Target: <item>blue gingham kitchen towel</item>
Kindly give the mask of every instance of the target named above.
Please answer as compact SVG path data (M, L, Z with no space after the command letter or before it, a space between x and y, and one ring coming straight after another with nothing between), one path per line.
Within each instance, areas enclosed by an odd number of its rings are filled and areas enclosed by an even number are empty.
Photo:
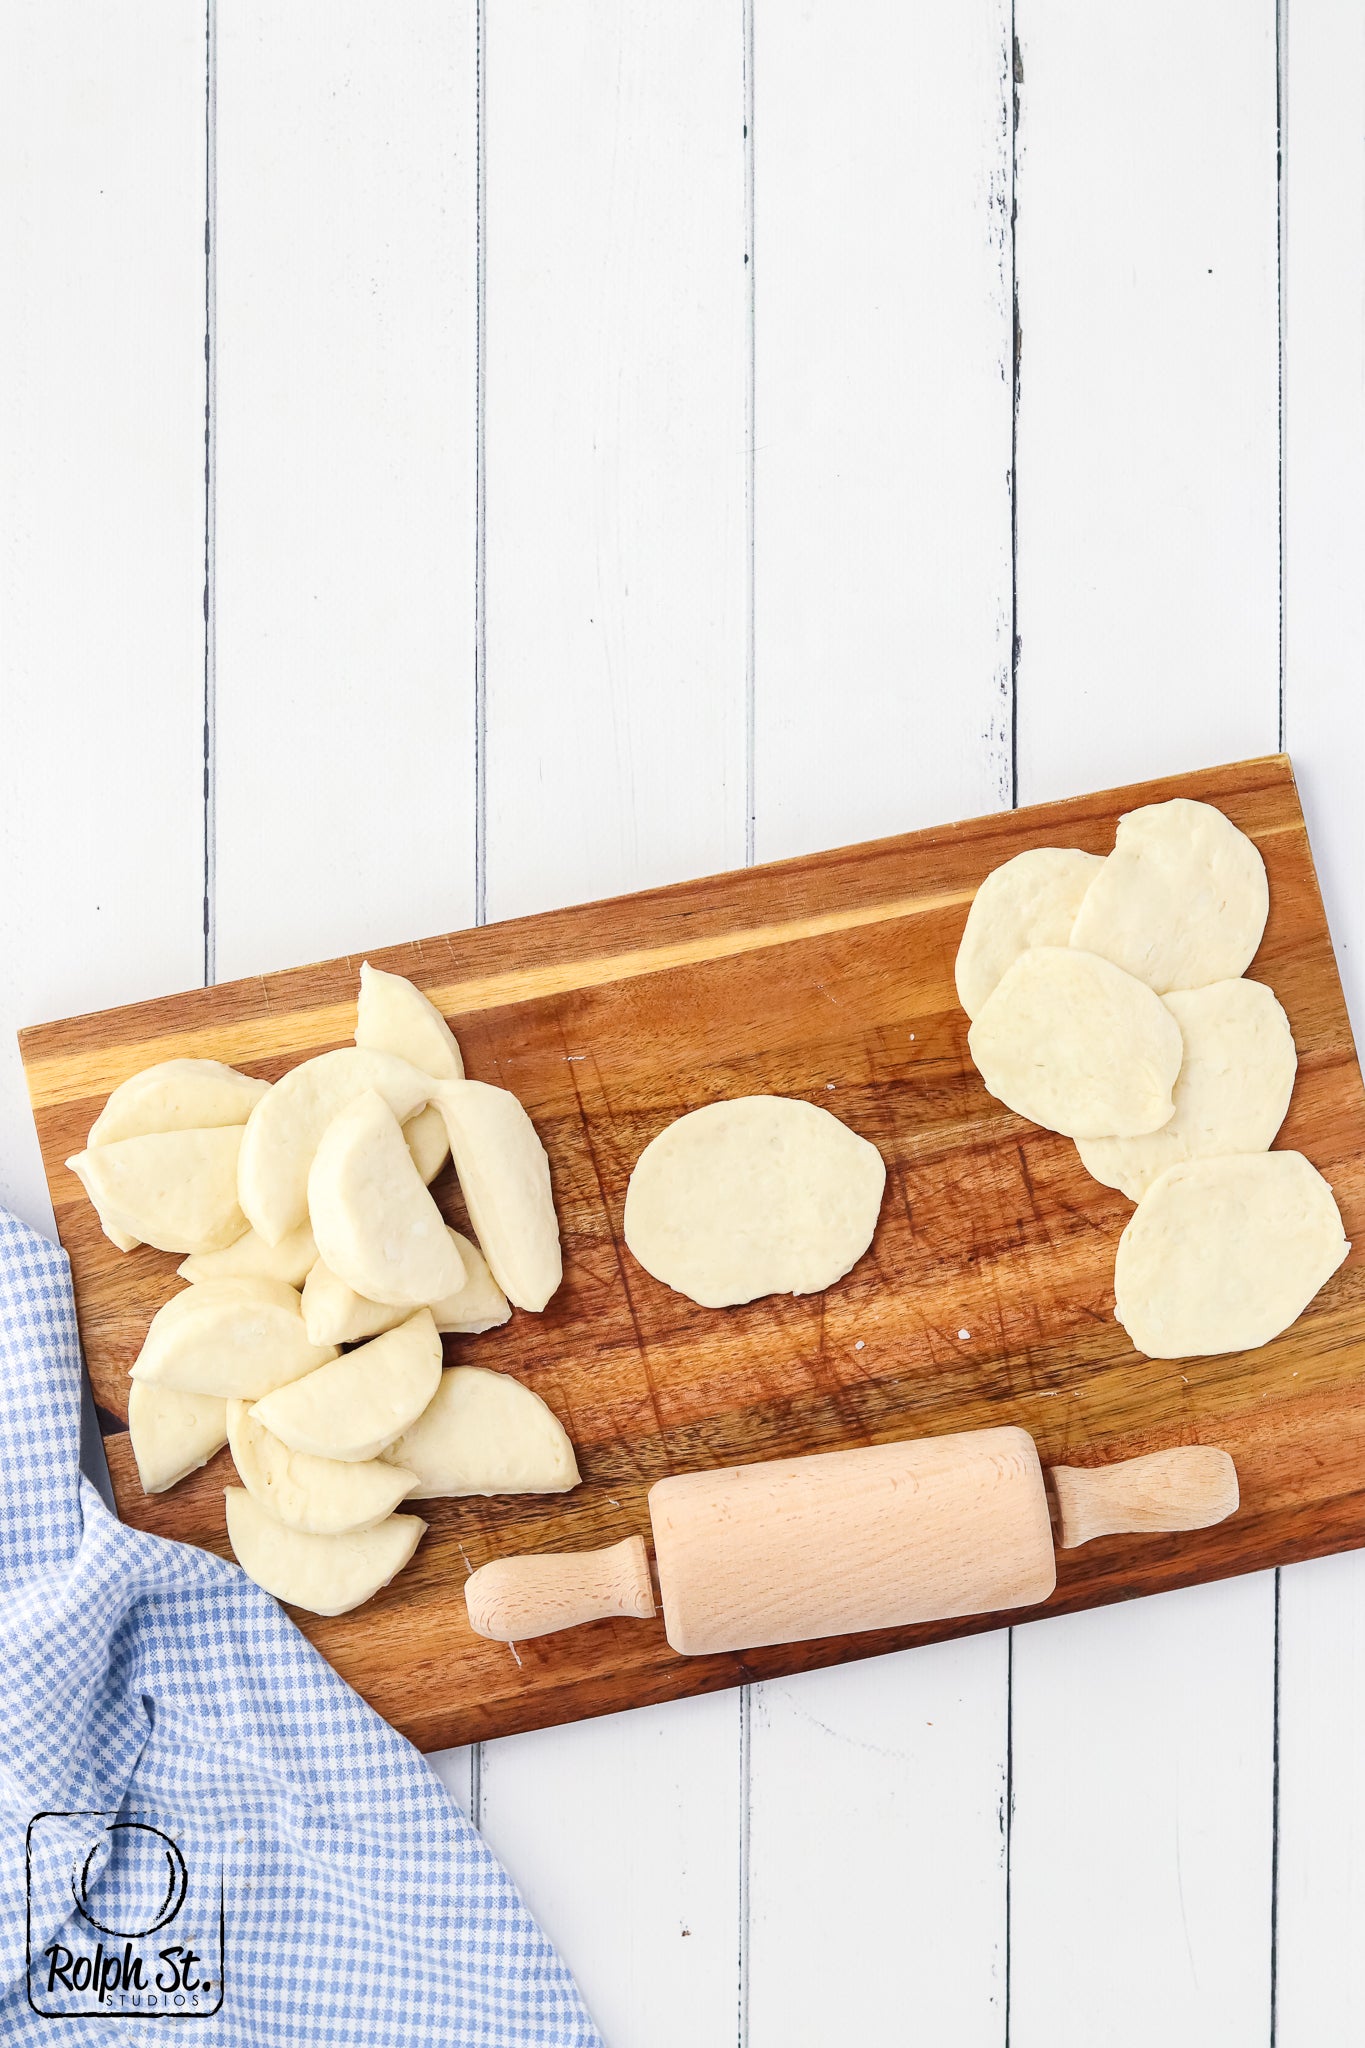
M80 1361L67 1262L60 1251L0 1210L0 1871L0 2040L52 2044L108 2042L115 2048L309 2048L336 2043L415 2048L601 2045L571 1979L503 1871L422 1759L329 1668L271 1599L224 1559L121 1526L78 1470Z

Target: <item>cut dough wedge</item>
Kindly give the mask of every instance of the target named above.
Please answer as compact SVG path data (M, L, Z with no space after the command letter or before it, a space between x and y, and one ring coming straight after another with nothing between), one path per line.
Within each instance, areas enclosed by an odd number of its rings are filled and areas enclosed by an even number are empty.
M1048 847L1027 850L994 869L981 884L971 904L956 960L955 977L959 1000L969 1019L974 1019L1010 965L1022 952L1037 946L1067 946L1081 900L1103 864L1103 858L1079 850Z
M319 1259L306 1277L302 1292L303 1315L310 1339L316 1343L354 1344L396 1328L414 1312L411 1304L397 1305L377 1303L348 1287Z
M127 1252L135 1249L143 1242L138 1236L121 1228L102 1206L87 1168L88 1152L82 1152L65 1161L67 1166L79 1179L95 1212L104 1235L120 1251Z
M410 1498L564 1492L581 1483L573 1447L557 1416L536 1393L509 1375L476 1367L453 1367L443 1372L440 1387L422 1416L383 1454L417 1477Z
M1118 1189L1137 1202L1165 1169L1188 1159L1232 1153L1249 1154L1268 1150L1288 1110L1298 1061L1287 1016L1268 986L1237 978L1193 990L1174 991L1164 999L1182 1031L1183 1057L1173 1096L1175 1113L1165 1126L1142 1137L1077 1139L1081 1162L1098 1182Z
M373 1527L390 1515L415 1484L416 1475L397 1462L369 1461L348 1464L292 1450L254 1419L246 1402L227 1403L227 1434L237 1472L248 1492L287 1526L310 1534L335 1535Z
M431 1104L402 1125L404 1137L416 1168L424 1184L428 1186L435 1180L449 1156L449 1143L439 1106Z
M242 1277L276 1280L294 1288L300 1288L318 1257L310 1226L306 1224L272 1247L256 1231L249 1229L235 1242L222 1250L188 1257L176 1268L180 1277L189 1282Z
M1351 1250L1329 1184L1297 1151L1191 1160L1167 1169L1143 1196L1120 1241L1115 1270L1116 1314L1137 1350L1148 1357L1177 1359L1249 1350L1267 1343L1293 1323Z
M512 1308L494 1278L482 1253L467 1237L452 1229L449 1233L461 1255L466 1273L465 1287L431 1306L438 1332L466 1335L479 1334L508 1322Z
M309 1534L287 1527L245 1489L233 1488L225 1490L227 1531L235 1557L249 1577L278 1600L319 1615L335 1615L353 1610L382 1590L410 1560L427 1525L418 1516L392 1515L372 1528L339 1535Z
M1023 952L1007 971L970 1028L969 1051L989 1092L1016 1113L1044 1127L1075 1138L1141 1135L1164 1126L1173 1115L1173 1089L1182 1059L1182 1037L1174 1016L1148 986L1101 957L1071 948L1045 947Z
M79 1176L104 1224L160 1250L177 1253L205 1253L225 1248L243 1235L248 1225L237 1201L237 1164L244 1131L239 1126L149 1134L100 1144L65 1162Z
M308 1175L320 1138L339 1111L363 1092L379 1092L400 1124L417 1113L429 1101L435 1082L408 1063L388 1053L360 1047L344 1047L306 1061L283 1076L255 1108L244 1129L239 1164L239 1202L248 1221L272 1246L308 1221Z
M441 1374L441 1341L429 1310L424 1308L394 1329L255 1403L252 1418L294 1450L348 1463L375 1458L417 1419L438 1390Z
M237 1278L198 1282L166 1302L153 1318L132 1373L133 1379L194 1394L254 1400L316 1369L337 1356L333 1347L310 1344L303 1322L298 1292L280 1283L261 1279Z
M376 1303L345 1286L320 1259L308 1276L303 1289L303 1313L310 1337L314 1342L354 1343L395 1327L412 1313L410 1307ZM470 1240L447 1226L449 1235L460 1254L467 1278L463 1287L430 1306L438 1331L462 1334L479 1334L507 1322L512 1308L494 1280L480 1251Z
M1264 863L1255 844L1214 807L1188 799L1176 799L1130 812L1119 820L1115 847L1090 886L1076 915L1070 944L1108 959L1161 994L1242 976L1259 947L1268 912L1268 887Z
M210 1059L172 1059L142 1070L115 1088L89 1132L87 1144L92 1147L138 1136L186 1130L245 1125L253 1107L269 1090L269 1083L242 1074L228 1066Z
M218 1397L190 1394L134 1379L130 1385L128 1405L129 1436L144 1494L162 1493L205 1464L227 1442L227 1403Z
M308 1178L308 1206L320 1258L335 1275L357 1293L376 1301L411 1305L437 1300L464 1287L464 1268L442 1218L415 1167L398 1121L380 1095L371 1091L355 1097L328 1126L318 1146Z
M441 1013L409 979L373 967L366 961L361 965L355 1044L396 1055L428 1074L445 1079L462 1079L464 1070L458 1043Z
M472 1080L442 1083L436 1098L443 1112L458 1177L474 1231L494 1278L512 1304L533 1312L542 1311L561 1283L562 1267L558 1225L546 1153L526 1111L512 1092Z
M632 1174L625 1203L624 1234L632 1254L652 1276L705 1307L724 1307L771 1294L802 1295L822 1291L844 1276L867 1250L874 1234L884 1189L885 1167L877 1148L823 1108L795 1098L753 1096L709 1104L674 1121L645 1147Z

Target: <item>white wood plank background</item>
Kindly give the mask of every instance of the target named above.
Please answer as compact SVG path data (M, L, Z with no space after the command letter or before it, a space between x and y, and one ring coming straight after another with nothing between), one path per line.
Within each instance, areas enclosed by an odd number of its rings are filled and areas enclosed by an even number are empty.
M1355 0L1157 1L1137 16L1114 0L706 0L667 10L616 0L224 0L213 17L161 0L0 0L0 940L0 1200L51 1225L10 1030L16 1023L434 930L1287 743L1295 754L1354 1016L1365 1021L1365 580L1365 20ZM1365 1564L1349 1557L439 1759L575 1968L612 2048L935 2041L969 2044L1356 2044L1365 2022L1354 1952L1365 1898Z

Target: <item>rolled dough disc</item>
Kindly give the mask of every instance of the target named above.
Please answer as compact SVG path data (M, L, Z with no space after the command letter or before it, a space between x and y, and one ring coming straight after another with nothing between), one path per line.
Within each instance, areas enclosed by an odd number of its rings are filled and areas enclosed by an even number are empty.
M1169 1168L1144 1195L1120 1239L1115 1272L1116 1314L1137 1350L1150 1358L1185 1358L1248 1350L1265 1344L1291 1325L1343 1261L1350 1249L1330 1186L1301 1153L1267 1152L1189 1161Z
M761 1095L714 1103L682 1116L653 1139L638 1159L627 1192L623 1230L630 1250L647 1272L705 1307L723 1307L778 1293L807 1294L826 1289L850 1270L871 1243L883 1195L885 1168L878 1149L819 1106L791 1098Z
M1137 1136L1161 1128L1173 1114L1172 1090L1183 1058L1180 1029L1169 1009L1148 987L1101 957L1068 947L1042 947L1023 952L1004 975L969 1031L969 1049L989 1092L1015 1112L1048 1129L1074 1137Z
M1104 859L1075 849L1038 848L1025 851L997 867L985 878L971 904L956 960L955 977L959 1000L968 1017L974 1019L1010 965L1022 952L1036 946L1067 946L1080 903Z
M1287 1017L1272 991L1261 983L1238 979L1214 983L1203 989L1174 991L1164 999L1180 1028L1185 1053L1174 1090L1174 1115L1164 1127L1143 1137L1079 1139L1076 1144L1083 1164L1097 1181L1120 1190L1136 1203L1165 1169L1188 1159L1234 1153L1247 1154L1268 1151L1287 1113L1298 1061Z
M1071 931L1071 945L1106 957L1161 994L1242 976L1258 949L1268 914L1268 887L1263 860L1255 844L1214 807L1186 798L1131 811L1119 820L1114 849L1084 896Z

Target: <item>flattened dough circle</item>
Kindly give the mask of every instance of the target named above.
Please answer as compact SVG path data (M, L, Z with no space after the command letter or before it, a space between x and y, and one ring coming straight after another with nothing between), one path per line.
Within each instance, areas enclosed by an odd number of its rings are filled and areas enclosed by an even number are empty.
M1082 900L1071 934L1070 945L1107 958L1161 994L1242 976L1258 949L1268 914L1268 886L1263 860L1255 844L1213 806L1180 798L1127 813L1118 823L1115 847Z
M1183 1057L1180 1030L1170 1011L1147 986L1098 956L1067 947L1043 947L1022 953L1002 978L969 1031L969 1050L989 1092L1011 1109L1043 1127L1074 1137L1136 1136L1161 1128L1173 1115L1172 1091Z
M878 1149L824 1109L795 1098L757 1095L707 1105L676 1120L645 1147L632 1174L625 1205L624 1232L630 1250L647 1272L705 1307L723 1307L782 1292L797 1295L822 1291L847 1273L869 1246L877 1221L886 1178Z
M969 1018L975 1018L1007 969L1022 952L1038 946L1067 946L1080 903L1104 862L1102 857L1074 849L1048 847L1027 850L1002 864L985 877L972 902L956 958L955 977L959 1002Z
M1136 1203L1164 1170L1187 1159L1268 1151L1287 1113L1296 1072L1296 1050L1287 1017L1272 991L1264 984L1238 979L1214 983L1202 989L1174 991L1164 999L1182 1031L1183 1059L1174 1090L1174 1114L1165 1127L1141 1137L1078 1139L1077 1146L1083 1165L1098 1182L1119 1189Z
M1185 1358L1248 1350L1267 1343L1291 1325L1343 1261L1350 1249L1330 1186L1301 1153L1285 1151L1189 1161L1169 1168L1142 1198L1119 1243L1115 1272L1116 1314L1137 1350L1150 1358Z

